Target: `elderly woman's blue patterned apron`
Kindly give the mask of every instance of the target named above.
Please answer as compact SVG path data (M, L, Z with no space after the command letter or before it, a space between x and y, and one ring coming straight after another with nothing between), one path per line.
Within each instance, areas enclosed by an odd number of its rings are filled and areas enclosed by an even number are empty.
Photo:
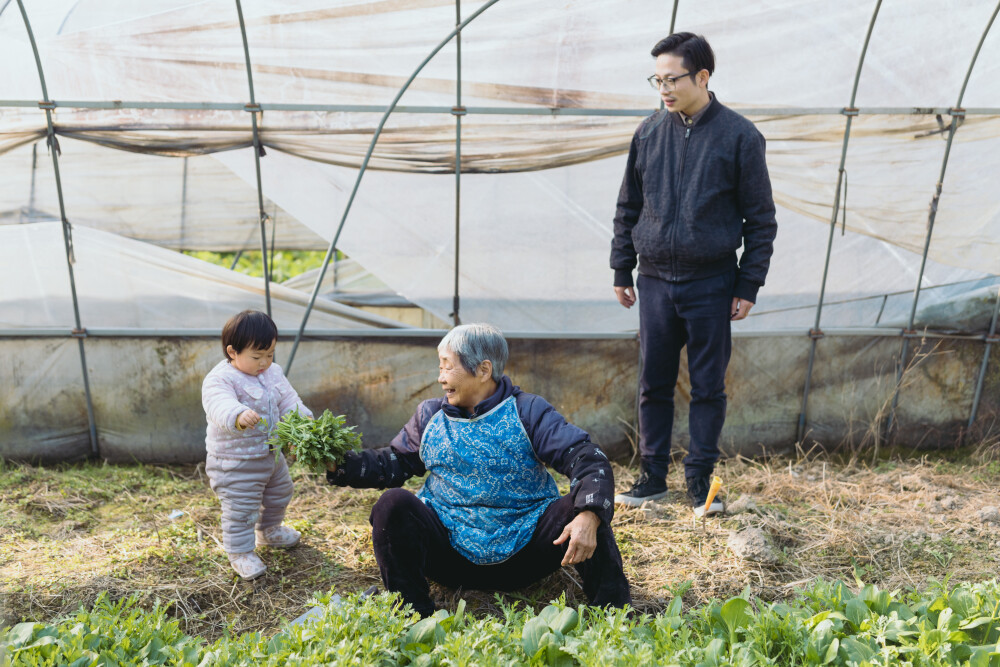
M448 531L452 546L472 562L481 565L498 563L510 557L528 543L543 512L560 495L555 481L535 455L531 443L519 417L515 397L510 396L487 414L468 419L448 417L442 409L428 423L421 438L420 456L430 476L418 495L424 503L433 508Z

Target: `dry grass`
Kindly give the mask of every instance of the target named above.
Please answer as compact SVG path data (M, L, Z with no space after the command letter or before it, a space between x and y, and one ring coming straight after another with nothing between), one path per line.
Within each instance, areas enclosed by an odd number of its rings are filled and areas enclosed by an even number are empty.
M218 508L200 467L109 466L85 465L51 469L7 464L0 466L0 501L5 509L0 524L0 623L50 619L89 605L103 591L115 598L138 592L148 604L156 598L168 604L188 633L214 638L228 632L273 631L282 619L302 614L313 591L351 592L379 583L367 517L379 491L329 488L320 477L298 474L288 521L303 533L303 544L291 551L261 550L270 574L254 583L243 583L234 576L219 545ZM679 470L671 474L672 496L639 509L618 509L614 525L638 610L656 612L679 592L689 605L737 594L747 587L764 599L781 599L817 577L853 582L855 575L886 588L924 587L930 580L979 581L997 576L999 525L981 520L982 508L999 505L1000 464L989 461L993 447L979 450L979 458L957 463L927 460L886 462L875 468L837 463L825 456L762 461L730 460L719 465L728 501L750 497L757 509L702 522L694 520L684 501ZM575 569L564 569L531 588L504 598L538 606L566 591L568 601L584 602ZM759 527L775 545L775 561L766 563L739 559L726 543L730 534L748 527ZM440 606L453 609L463 597L474 613L498 612L493 593L432 588ZM636 470L615 466L618 488L627 488ZM167 518L174 509L185 513L177 519Z

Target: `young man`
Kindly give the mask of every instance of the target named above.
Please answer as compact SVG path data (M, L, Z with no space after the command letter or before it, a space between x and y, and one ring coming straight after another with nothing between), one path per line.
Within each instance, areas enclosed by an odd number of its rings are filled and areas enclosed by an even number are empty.
M665 497L680 350L687 345L691 393L689 422L690 446L684 461L688 497L697 516L702 516L714 467L719 455L718 442L726 411L724 381L731 350L730 322L747 317L767 274L777 226L765 156L765 140L751 122L721 104L707 87L714 70L714 53L704 37L685 32L672 34L654 45L655 74L647 79L659 93L665 108L642 121L633 138L617 203L611 257L616 297L628 309L637 301L631 272L638 266L641 354L639 417L641 472L630 491L616 496L616 502L632 505ZM709 507L709 515L725 510L719 499Z

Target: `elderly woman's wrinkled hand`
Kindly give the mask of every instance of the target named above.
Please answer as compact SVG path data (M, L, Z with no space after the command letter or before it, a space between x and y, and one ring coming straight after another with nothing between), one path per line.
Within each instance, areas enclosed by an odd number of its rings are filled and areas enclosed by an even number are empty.
M561 563L563 566L580 563L590 558L596 549L597 542L596 535L600 522L599 517L588 509L579 514L569 523L565 527L559 537L552 543L557 545L562 544L569 539L569 543Z

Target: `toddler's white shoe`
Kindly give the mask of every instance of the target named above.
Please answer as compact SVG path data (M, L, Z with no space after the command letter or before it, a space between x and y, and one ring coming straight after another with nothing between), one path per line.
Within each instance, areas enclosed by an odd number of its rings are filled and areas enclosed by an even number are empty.
M231 565L241 578L248 581L258 578L266 573L266 566L254 551L244 553L229 553L228 557Z
M256 544L259 546L268 546L280 548L289 548L298 544L300 540L300 533L297 531L285 525L273 526L262 531L256 531Z

